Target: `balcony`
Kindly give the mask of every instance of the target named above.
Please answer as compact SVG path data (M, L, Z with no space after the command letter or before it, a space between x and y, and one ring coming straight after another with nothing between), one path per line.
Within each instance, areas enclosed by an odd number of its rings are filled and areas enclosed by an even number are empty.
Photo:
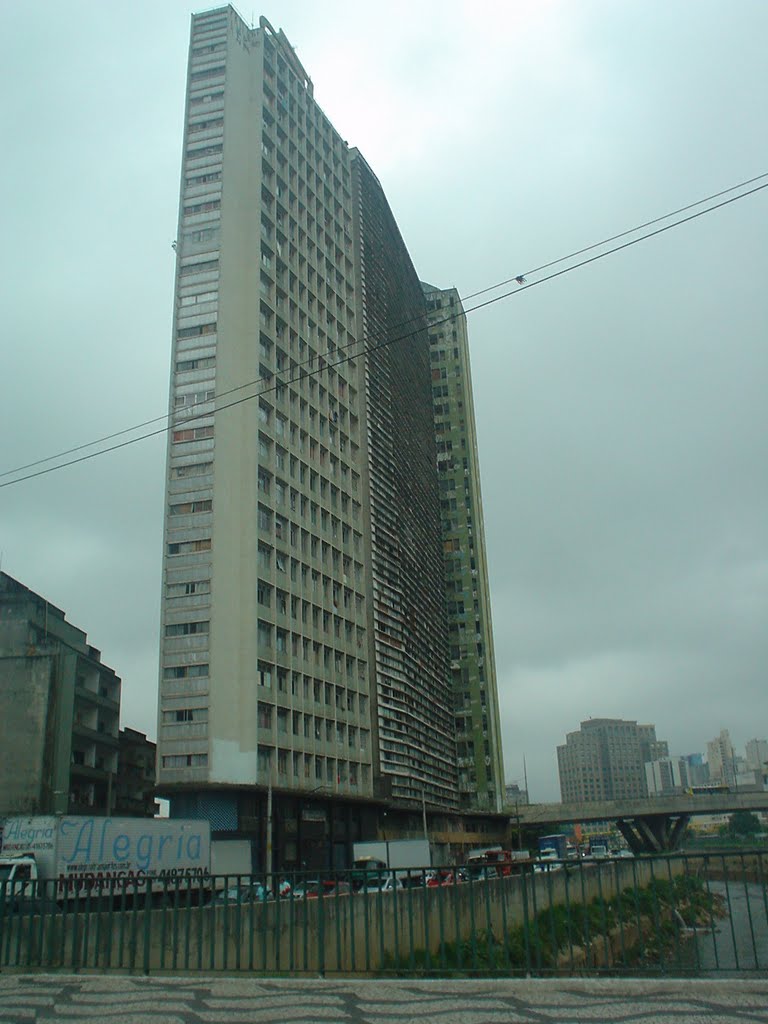
M80 699L93 706L101 707L114 713L119 715L120 705L119 700L115 700L101 695L93 691L82 685L75 685L75 696Z
M75 722L73 725L73 734L81 737L95 743L112 747L117 750L119 744L118 738L108 733L92 729L80 723Z

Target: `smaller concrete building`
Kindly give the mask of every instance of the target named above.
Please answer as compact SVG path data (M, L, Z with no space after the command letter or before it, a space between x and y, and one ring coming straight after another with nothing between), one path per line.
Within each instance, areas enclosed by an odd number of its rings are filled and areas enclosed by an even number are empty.
M60 813L107 813L118 766L118 735L121 683L114 670L102 663L100 651L88 644L86 633L66 621L64 612L5 573L0 573L0 719L3 725L3 741L0 745L0 815Z
M664 757L645 762L645 769L646 783L648 796L669 795L680 793L689 788L690 784L687 760L682 757Z
M117 815L129 816L154 817L159 811L159 805L155 799L156 744L148 739L145 734L130 728L120 729L119 738L118 767L112 810Z

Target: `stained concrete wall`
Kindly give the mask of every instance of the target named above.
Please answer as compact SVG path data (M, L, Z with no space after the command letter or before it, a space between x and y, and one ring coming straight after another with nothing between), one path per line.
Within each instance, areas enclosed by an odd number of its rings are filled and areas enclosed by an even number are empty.
M40 767L46 764L49 756L46 739L50 726L49 711L55 675L55 659L49 650L33 649L29 642L29 627L26 607L12 605L3 609L0 633L0 719L3 739L0 745L0 818L4 815L36 812L45 805L46 778Z
M442 944L470 939L473 934L490 933L497 942L509 930L554 904L589 902L598 896L608 900L627 886L646 887L653 878L669 878L667 863L642 860L606 862L573 870L439 888L417 888L393 894L346 895L316 900L284 900L260 904L154 909L105 910L101 913L52 915L32 922L15 918L0 920L0 948L11 954L12 963L58 967L88 966L143 970L245 970L270 972L349 973L376 972L415 951L429 951L437 965ZM684 871L683 861L671 861L672 875Z

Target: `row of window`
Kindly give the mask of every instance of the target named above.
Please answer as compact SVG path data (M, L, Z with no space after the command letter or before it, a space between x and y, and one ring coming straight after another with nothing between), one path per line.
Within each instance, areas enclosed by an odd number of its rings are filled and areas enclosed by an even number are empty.
M291 670L260 660L257 669L258 673L257 678L259 685L266 690L274 688L279 693L289 693L294 697L301 697L306 702L312 701L316 704L321 704L364 717L368 712L368 699L367 695L334 683L295 670Z
M294 657L298 657L301 651L304 660L310 660L310 651L315 662L322 663L329 671L332 667L338 675L342 674L346 668L347 677L353 674L356 659L342 651L313 640L298 633L291 632L260 618L257 623L257 641L260 649L273 648L279 653L286 654L290 651ZM364 648L364 629L358 626L355 630L356 647L361 650ZM196 626L202 624L191 623L186 625ZM181 635L179 634L168 634L166 626L166 635Z
M284 61L282 57L277 53L271 40L264 38L264 60L265 90L271 85L277 92L278 100L283 103L295 103L297 109L305 118L305 126L308 133L313 132L317 147L322 146L326 159L332 162L335 169L339 164L341 172L345 170L342 161L346 151L346 145L321 110L314 102L303 79L297 75L295 69Z
M205 462L200 462L177 465L172 471L172 475L176 478L191 478L205 476L213 472L213 461L207 461Z
M257 549L258 567L266 573L272 573L273 569L279 574L289 575L292 582L301 582L302 593L308 593L310 585L314 594L319 594L322 583L324 602L327 606L330 577L306 564L267 544L259 543ZM327 551L323 550L322 554L323 564L343 577L342 581L345 585L353 582L357 589L361 588L363 580L363 567L361 563L354 562L346 556L341 557L341 573L338 572L339 562L334 560L328 566ZM329 545L325 545L332 552L336 552Z
M193 187L220 182L222 178L221 170L205 170L197 173L191 173L185 176L184 182L186 187Z
M210 629L210 620L196 621L165 625L165 637L175 637L208 634Z
M346 746L363 754L368 751L370 734L368 730L334 718L326 718L259 701L257 707L257 724L260 729L271 730L275 728L278 735L287 735L289 730L294 736Z
M264 778L270 778L276 764L278 776L287 776L291 770L294 778L315 779L316 782L325 782L331 788L337 785L355 787L359 785L367 787L370 781L370 766L351 761L277 748L276 758L274 748L260 745L258 746L257 761L259 774Z
M166 755L162 757L162 767L165 769L178 769L187 767L198 768L208 766L208 753L192 753L190 754L180 754Z
M174 723L178 724L191 722L204 723L208 721L209 711L207 707L198 707L196 708L189 708L163 711L162 716L163 723L167 724Z
M197 358L178 360L175 364L175 368L176 372L186 372L215 367L215 356L206 356Z
M284 591L270 586L260 581L258 587L258 601L261 607L269 609L273 606L273 589L274 591L274 606L277 613L287 616L290 608L290 616L296 622L300 621L305 625L311 624L316 631L320 630L340 640L343 632L346 644L351 646L355 638L355 622L331 612L298 597L289 595ZM362 597L358 596L358 612L362 614ZM351 609L351 599L345 606Z
M209 665L206 663L175 666L167 666L164 668L163 675L165 679L181 679L199 677L208 677L209 673Z
M176 430L172 432L172 443L176 444L213 438L214 436L214 429L213 425L207 425L201 427Z
M167 544L168 556L186 555L210 551L212 550L212 542L210 538L203 538L184 542L174 542Z
M269 100L262 109L263 132L262 137L262 153L271 160L277 159L278 164L287 171L291 185L316 195L323 195L332 210L334 196L341 194L347 202L351 201L348 185L344 184L347 170L346 160L342 166L342 174L340 178L323 159L315 146L293 119L273 115Z
M186 515L212 512L212 499L199 500L176 503L169 506L169 513L171 516L180 515Z

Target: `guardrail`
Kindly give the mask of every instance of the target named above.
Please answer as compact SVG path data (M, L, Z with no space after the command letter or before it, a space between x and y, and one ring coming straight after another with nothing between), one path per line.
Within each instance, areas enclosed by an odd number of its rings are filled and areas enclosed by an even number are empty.
M32 895L17 883L0 882L0 968L35 969L257 973L270 974L357 974L375 976L479 976L665 973L674 975L764 971L768 966L768 901L764 850L519 865L515 873L494 877L493 869L361 873L340 871L321 878L314 874L220 876L176 887L168 878L160 892L120 882L57 902L56 881L40 885Z

